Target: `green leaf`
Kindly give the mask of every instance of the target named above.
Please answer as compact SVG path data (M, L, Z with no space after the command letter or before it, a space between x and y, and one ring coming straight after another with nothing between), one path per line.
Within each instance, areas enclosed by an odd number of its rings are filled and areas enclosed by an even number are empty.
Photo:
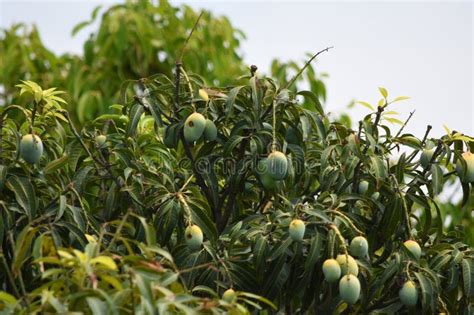
M462 260L462 273L464 288L464 293L470 298L474 296L474 259L472 259L466 258Z
M305 107L308 109L318 113L324 116L324 111L321 103L318 97L311 91L300 91L296 94L299 95L301 95L308 99L312 101L312 105L314 106Z
M434 312L435 310L435 304L437 301L437 296L435 296L435 291L431 282L428 277L427 277L420 272L415 272L415 275L420 285L421 293L421 297L423 308L425 311L429 311Z
M441 169L439 165L435 164L432 164L431 168L432 176L432 187L434 195L438 195L442 191L443 187L443 174Z
M137 103L133 105L130 111L129 115L130 119L127 126L127 134L126 132L127 137L135 135L138 124L141 117L144 112L144 110L143 106Z
M13 175L8 178L7 182L7 186L15 195L16 200L21 207L25 210L29 217L33 218L36 215L37 203L35 191L31 183L31 181L24 177L20 177Z
M61 157L48 163L44 168L43 170L45 174L49 174L54 172L63 167L68 161L68 157L69 156L65 155Z
M80 23L75 26L74 27L71 33L72 36L74 36L82 29L88 26L90 23L89 21L85 21Z
M4 165L0 165L0 192L2 191L4 186L6 182L7 176L8 167Z
M87 297L86 299L90 309L93 315L96 315L107 314L108 312L106 303L97 298L93 297Z
M237 86L230 90L227 97L225 110L226 116L226 118L230 117L233 113L233 109L235 101L237 96L240 91L244 86Z
M16 239L15 246L15 250L14 259L12 265L12 269L14 273L18 273L22 265L27 257L28 257L32 242L37 229L29 226L25 226Z
M271 253L269 260L275 260L280 256L285 253L288 248L291 244L292 243L292 239L291 238L287 238L286 240L281 243L277 246L275 246Z
M315 263L318 261L322 247L322 237L321 237L319 232L316 231L315 235L314 236L311 240L311 242L309 250L306 258L305 265L305 271L308 272L313 268L314 268Z
M374 155L370 157L372 164L372 170L374 173L377 179L378 180L383 179L385 178L387 174L385 166L383 162L380 157Z

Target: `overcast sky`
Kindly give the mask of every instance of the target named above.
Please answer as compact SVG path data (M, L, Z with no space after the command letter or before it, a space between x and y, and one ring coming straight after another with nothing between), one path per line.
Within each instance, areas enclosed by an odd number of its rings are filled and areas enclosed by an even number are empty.
M387 87L391 96L408 95L411 100L400 103L393 108L401 113L400 119L404 120L412 109L416 112L407 130L422 136L428 123L434 126L433 135L441 136L444 132L442 125L474 135L473 69L473 5L471 1L417 2L406 1L381 3L356 1L333 2L309 1L171 1L175 3L186 3L197 9L206 8L217 14L227 15L236 27L240 28L248 36L242 47L246 62L258 65L261 70L268 69L272 58L304 60L306 52L315 52L329 46L335 46L333 50L320 56L316 64L319 71L329 73L327 84L328 92L327 111L342 112L352 99L376 103L378 96L377 86ZM79 22L88 19L93 8L100 4L110 5L110 1L71 0L37 1L0 0L0 26L4 27L16 22L36 23L47 46L57 52L81 52L82 43L91 29L87 29L74 38L70 36L71 28ZM358 119L367 113L367 109L361 107L350 111L353 118Z

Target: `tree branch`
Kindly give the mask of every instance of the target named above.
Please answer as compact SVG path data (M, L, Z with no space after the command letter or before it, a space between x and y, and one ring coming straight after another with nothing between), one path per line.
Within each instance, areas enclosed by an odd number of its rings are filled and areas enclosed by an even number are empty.
M328 47L318 52L312 56L298 72L282 89L288 89L298 78L311 63L315 58L324 52L327 52L328 50L333 48L333 46L329 47Z

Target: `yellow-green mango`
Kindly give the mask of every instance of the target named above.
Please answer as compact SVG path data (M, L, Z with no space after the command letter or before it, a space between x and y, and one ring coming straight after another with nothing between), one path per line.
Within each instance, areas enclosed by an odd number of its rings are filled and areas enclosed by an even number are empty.
M289 233L291 238L295 241L299 242L303 240L305 231L305 225L303 221L299 219L296 219L292 220L289 226Z
M404 244L405 248L413 254L416 258L416 259L420 259L422 251L420 246L416 241L410 240L408 240L404 242Z
M184 137L187 143L188 142L194 142L196 141L202 136L206 126L206 120L204 116L201 114L196 112L187 117L184 126Z
M203 240L203 235L202 231L200 227L196 225L192 225L187 227L185 231L185 235L186 243L191 250L196 250L200 248L202 244Z
M340 296L342 300L349 304L353 304L356 303L359 298L360 294L360 283L357 277L354 275L349 274L342 277L339 283L339 290Z
M237 296L235 291L231 288L229 288L223 293L222 298L222 299L228 303L233 303L235 300Z
M341 268L341 271L343 275L350 274L352 274L356 276L358 275L359 269L356 261L351 255L339 254L336 259L339 264Z
M414 282L412 281L406 281L402 287L399 292L399 297L401 301L404 305L409 307L412 306L416 305L418 300L418 292Z
M474 154L473 154L469 151L462 153L462 157L466 164L466 168L465 173L461 163L458 161L456 165L456 170L462 182L467 183L469 183L474 182Z
M323 273L327 282L332 283L338 280L341 276L341 269L339 263L334 259L328 259L324 261L322 269L323 269Z
M27 162L31 164L35 164L39 162L41 157L43 153L43 144L39 136L31 134L26 134L28 135L23 136L20 143L20 154L23 159Z

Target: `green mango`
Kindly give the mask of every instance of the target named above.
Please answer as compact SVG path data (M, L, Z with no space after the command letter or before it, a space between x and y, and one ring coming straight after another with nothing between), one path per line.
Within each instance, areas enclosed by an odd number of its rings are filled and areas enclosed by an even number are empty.
M237 296L235 291L231 288L228 288L223 294L222 299L228 303L233 303L235 300Z
M357 236L352 239L350 246L350 250L351 254L357 257L365 257L368 253L368 244L367 239L361 236Z
M416 241L410 240L408 240L404 242L404 244L405 248L413 254L416 258L416 259L420 259L422 251L420 246Z
M214 141L217 137L217 129L213 121L206 119L206 123L204 131L204 138L209 141Z
M277 151L273 151L268 157L268 163L269 169L268 171L271 177L276 180L281 180L285 178L287 174L288 166L288 162L287 158L284 153Z
M406 306L411 307L409 306L414 306L417 304L418 298L418 292L416 288L415 283L412 281L406 281L402 287L399 292L399 297L402 303Z
M195 225L191 225L186 228L185 233L185 237L187 246L192 250L196 250L200 248L202 244L203 240L203 235L202 231L199 226Z
M279 185L279 181L276 180L269 174L268 159L266 158L260 160L257 166L257 173L259 176L260 181L265 189L268 190L275 190Z
M463 158L466 164L466 168L465 173L462 164L459 160L456 165L456 170L463 183L470 183L474 182L474 156L471 152L467 151L462 154L462 158Z
M323 273L327 282L332 283L336 281L340 278L341 274L341 269L339 263L334 259L328 259L324 261L323 266Z
M350 274L342 277L339 283L339 290L340 296L342 300L349 304L354 304L359 299L360 293L360 289L361 289L359 280L358 279L355 275Z
M186 119L184 126L184 137L186 141L187 142L191 143L196 141L202 136L206 126L206 120L204 116L201 114L196 112L192 114Z
M105 135L97 135L95 138L96 145L100 148L104 148L106 146L106 142L107 138Z
M39 162L41 157L43 153L43 145L41 140L39 136L31 134L26 134L28 135L23 136L20 143L20 154L23 159L27 162L31 164L35 164Z
M303 240L305 231L305 225L303 221L299 219L295 219L293 220L292 220L289 226L289 232L290 236L293 240L297 242L301 242Z

